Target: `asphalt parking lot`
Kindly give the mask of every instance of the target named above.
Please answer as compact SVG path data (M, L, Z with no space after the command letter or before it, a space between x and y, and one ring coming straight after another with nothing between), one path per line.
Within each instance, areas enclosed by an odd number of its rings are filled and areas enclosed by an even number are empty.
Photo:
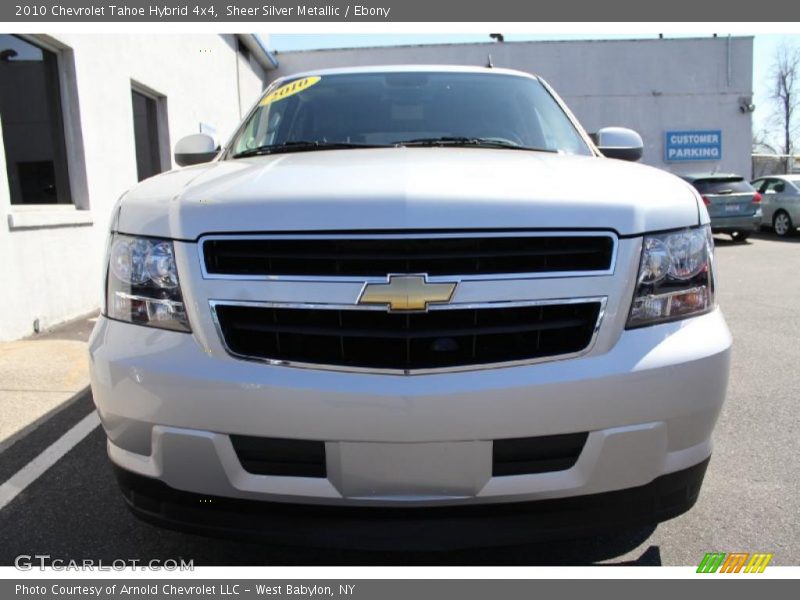
M719 278L719 301L734 337L733 363L728 397L715 433L715 450L698 504L687 514L656 527L582 540L509 548L469 550L445 553L365 552L287 547L206 538L159 529L139 521L128 513L117 490L105 453L102 429L96 428L0 511L0 565L12 565L16 556L42 554L63 560L176 559L194 560L195 565L290 565L297 564L466 565L587 564L696 565L707 551L775 553L772 564L800 565L800 410L798 403L800 356L800 237L781 240L767 233L735 245L722 236L716 237ZM0 483L5 482L94 409L88 392L0 454Z

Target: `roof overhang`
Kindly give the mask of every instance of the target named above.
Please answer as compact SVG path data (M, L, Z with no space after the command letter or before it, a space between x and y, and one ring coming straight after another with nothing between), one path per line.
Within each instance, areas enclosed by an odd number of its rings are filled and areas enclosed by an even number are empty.
M278 65L278 60L262 43L260 39L254 34L236 34L236 36L251 53L254 58L264 69L269 71L277 69Z

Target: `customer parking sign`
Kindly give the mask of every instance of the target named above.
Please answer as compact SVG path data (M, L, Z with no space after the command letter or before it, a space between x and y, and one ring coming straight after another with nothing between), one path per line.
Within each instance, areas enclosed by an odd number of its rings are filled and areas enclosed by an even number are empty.
M695 130L691 131L667 131L665 135L665 160L670 162L691 161L713 161L720 160L722 156L721 130Z

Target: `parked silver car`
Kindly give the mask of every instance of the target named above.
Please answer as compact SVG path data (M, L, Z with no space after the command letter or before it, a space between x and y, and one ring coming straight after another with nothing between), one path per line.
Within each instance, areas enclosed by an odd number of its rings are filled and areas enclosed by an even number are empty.
M800 175L775 175L756 179L752 183L753 187L760 192L763 198L762 206L764 226L771 225L776 234L782 237L794 234L800 224Z

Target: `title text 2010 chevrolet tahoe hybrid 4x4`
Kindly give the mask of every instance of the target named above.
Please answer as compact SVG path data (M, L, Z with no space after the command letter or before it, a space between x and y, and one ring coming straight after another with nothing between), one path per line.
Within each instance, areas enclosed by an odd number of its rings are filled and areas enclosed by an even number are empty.
M286 78L269 87L227 145L217 153L210 138L197 134L178 142L175 160L189 166L144 181L121 198L112 220L105 306L91 340L92 389L121 487L133 512L152 522L209 533L396 547L430 537L434 546L515 542L667 520L689 509L696 500L711 452L711 433L725 396L731 338L715 299L713 248L707 211L697 193L677 176L614 158L639 158L642 140L632 131L608 127L591 140L555 93L539 78L511 70L450 67L387 67L319 71Z

